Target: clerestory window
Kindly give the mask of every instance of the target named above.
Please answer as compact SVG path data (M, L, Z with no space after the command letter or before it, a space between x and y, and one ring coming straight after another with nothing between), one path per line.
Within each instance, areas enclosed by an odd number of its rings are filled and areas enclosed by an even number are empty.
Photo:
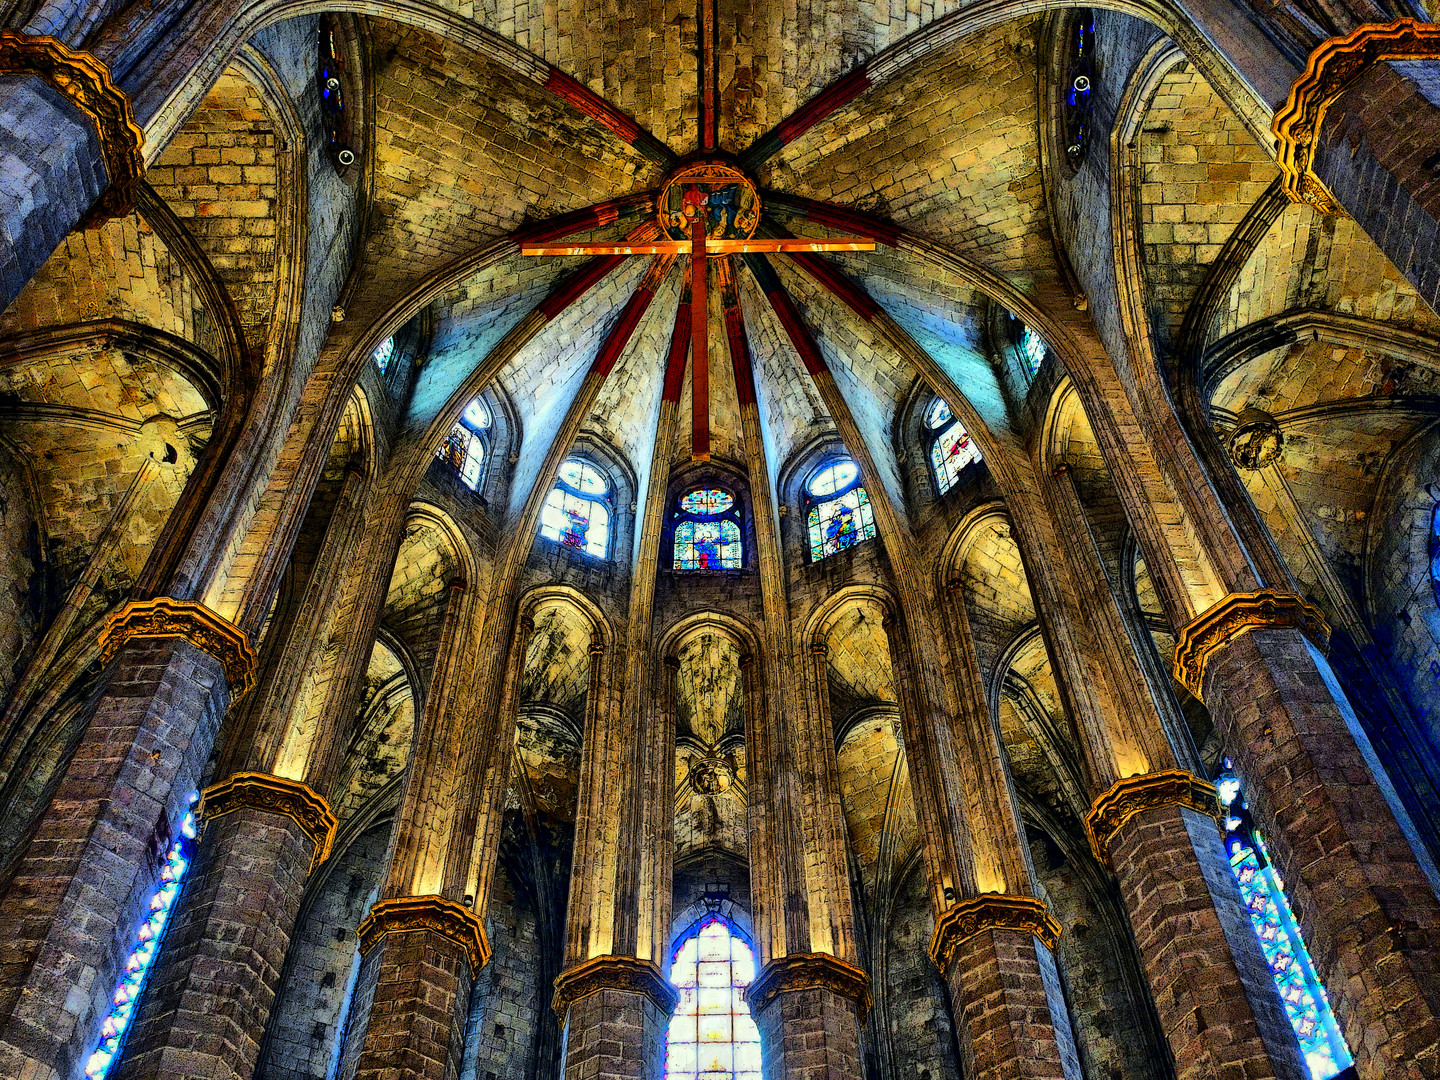
M719 488L703 488L690 491L679 499L674 514L673 568L679 570L740 569L743 561L739 505L731 493Z
M375 349L372 354L372 359L381 374L386 373L396 351L395 339L393 335L383 340Z
M604 558L608 553L611 511L609 505L612 486L606 475L593 465L576 457L563 462L558 472L555 486L548 496L541 513L540 532L542 537L598 558Z
M678 945L673 957L669 979L680 992L680 1002L670 1022L667 1036L666 1080L762 1080L759 1032L743 993L756 976L753 949L742 933L720 914L710 915Z
M942 398L936 398L925 413L924 422L930 442L930 457L939 491L943 495L955 484L966 466L981 459L981 453L964 427L954 415L948 404Z
M491 424L491 417L482 400L478 397L469 403L436 454L470 489L477 490L483 477L483 470L488 451L486 437Z
M808 533L812 561L817 561L853 546L876 535L873 513L866 490L861 483L859 467L852 459L842 459L833 462L816 471L805 484Z

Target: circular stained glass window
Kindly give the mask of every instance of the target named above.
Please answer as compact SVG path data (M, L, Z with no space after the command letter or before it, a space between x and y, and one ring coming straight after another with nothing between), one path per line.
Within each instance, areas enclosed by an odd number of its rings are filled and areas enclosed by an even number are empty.
M808 492L813 496L823 498L845 489L852 485L858 477L859 472L857 464L850 460L842 460L823 468L812 477L807 486Z
M680 502L681 509L686 512L698 515L714 515L728 510L734 505L734 498L728 493L719 489L699 489L684 496Z
M559 480L576 491L584 494L603 495L608 489L608 485L603 475L591 465L576 459L569 459L562 464L559 471Z

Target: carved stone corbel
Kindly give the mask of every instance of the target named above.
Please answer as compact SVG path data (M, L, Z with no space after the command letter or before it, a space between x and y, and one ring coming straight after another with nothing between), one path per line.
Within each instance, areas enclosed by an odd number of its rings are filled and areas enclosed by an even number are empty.
M1313 171L1314 151L1328 107L1368 69L1383 61L1424 59L1440 56L1440 26L1405 17L1389 24L1364 24L1343 36L1329 38L1314 49L1301 76L1294 82L1285 105L1275 113L1271 127L1277 139L1278 163L1282 171L1284 192L1294 202L1308 204L1327 214L1341 213L1341 207Z
M1320 610L1297 595L1272 589L1263 589L1252 592L1232 593L1181 629L1177 640L1173 670L1176 679L1198 698L1202 698L1205 671L1210 655L1226 643L1252 630L1296 628L1322 650L1328 648L1330 629Z
M943 913L937 921L929 950L930 956L943 975L947 972L957 949L966 940L990 929L1006 929L1032 934L1048 948L1054 950L1062 929L1043 902L1032 898L1005 894L989 893L956 903Z
M815 988L822 988L855 1002L861 1021L868 1015L872 1002L867 972L828 953L796 953L777 958L766 965L744 993L753 1011L758 1012L783 992Z
M294 821L315 845L310 866L311 872L328 858L332 850L338 822L328 803L304 783L270 774L257 772L242 772L204 789L196 815L203 820L211 820L241 809L249 808L287 817Z
M679 1002L679 992L665 979L655 962L622 955L600 955L565 970L556 977L552 1009L560 1022L564 1023L569 1008L575 1001L604 990L615 990L646 995L666 1016L673 1013Z
M133 211L135 185L144 173L143 130L136 124L128 97L114 84L107 66L90 53L73 49L52 37L27 35L8 28L0 31L0 73L37 75L93 122L105 161L109 184L81 222L83 227L96 227L108 219L126 216Z
M465 947L472 977L488 962L491 952L482 921L468 908L438 895L427 895L386 899L376 903L357 929L360 954L365 955L387 934L428 929L450 939Z
M180 638L218 660L224 669L233 704L252 688L256 675L256 656L245 634L236 626L199 602L159 597L151 600L130 602L108 618L99 638L101 662L108 664L124 644L133 639Z
M1173 805L1189 808L1212 817L1218 816L1220 809L1216 787L1186 771L1177 769L1152 772L1119 780L1095 800L1086 816L1086 829L1092 851L1098 859L1108 867L1113 867L1109 852L1110 841L1124 824L1139 813L1159 807Z

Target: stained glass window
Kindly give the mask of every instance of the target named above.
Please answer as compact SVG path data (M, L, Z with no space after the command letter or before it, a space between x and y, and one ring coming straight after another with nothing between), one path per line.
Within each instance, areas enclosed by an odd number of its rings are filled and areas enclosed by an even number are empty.
M1048 347L1041 334L1026 325L1020 333L1019 351L1026 364L1029 375L1033 378L1038 372L1048 350Z
M680 1002L672 1018L667 1034L666 1080L762 1080L759 1030L744 998L744 990L755 977L755 965L752 947L720 916L715 914L702 923L698 933L681 943L673 956L670 979L680 992Z
M691 490L679 499L674 517L673 568L679 570L737 570L743 567L743 554L739 507L734 495L722 489L713 487Z
M1072 168L1078 168L1089 146L1091 133L1091 118L1097 78L1094 15L1089 9L1082 9L1076 12L1070 25L1070 42L1067 50L1065 82L1062 88L1065 129L1065 154Z
M556 485L549 494L541 511L540 531L541 537L604 559L608 551L610 511L602 498L609 493L609 484L603 473L590 464L574 459L567 459L559 469Z
M481 432L490 426L490 416L482 400L478 397L469 403L445 440L437 450L436 456L447 464L470 489L477 490L483 475L483 467L487 452L486 444Z
M182 880L192 858L197 826L192 811L187 811L182 819L178 836L169 850L145 919L137 930L137 943L125 964L121 979L112 996L112 1007L102 1026L100 1043L85 1064L84 1075L92 1080L103 1080L119 1052L149 971L161 942L167 920L181 887Z
M1248 811L1238 778L1228 770L1216 780L1220 801L1226 812L1225 842L1230 864L1286 1013L1294 1030L1313 1080L1330 1080L1353 1063L1348 1047L1338 1027L1286 897L1280 877L1270 861L1265 843Z
M805 486L812 502L808 515L808 533L812 561L817 561L876 535L873 513L866 489L860 485L858 465L847 459L830 465L818 471Z
M344 63L339 50L337 38L339 27L333 15L321 16L319 30L316 78L327 145L334 167L342 174L355 160L355 153L349 144L350 130L350 118L346 108Z
M396 349L394 337L390 336L383 340L375 349L372 355L374 363L382 374L386 372L390 363L394 356Z
M931 441L931 460L940 494L944 494L955 484L964 468L973 462L981 461L981 453L964 427L954 416L952 411L943 399L936 398L926 411L925 422Z

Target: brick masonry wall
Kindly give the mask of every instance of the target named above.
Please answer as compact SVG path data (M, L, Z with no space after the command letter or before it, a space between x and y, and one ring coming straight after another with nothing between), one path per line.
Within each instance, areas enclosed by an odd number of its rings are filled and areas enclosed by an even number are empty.
M477 978L469 1005L466 1042L460 1080L525 1080L553 1076L553 1062L537 1070L534 1051L539 1026L560 1023L550 1008L553 990L540 981L541 960L535 912L516 892L506 862L499 863L486 917L487 932L495 953Z
M762 1042L762 1068L774 1080L860 1080L862 1069L858 1020L853 1002L826 989L813 988L780 993L755 1015Z
M872 977L887 1000L882 1011L873 1018L869 1029L888 1042L889 1076L911 1080L957 1080L966 1075L962 1067L955 1023L946 985L928 954L934 921L923 871L917 867L903 879L896 892L892 913L886 932L884 970L874 971L874 958L869 961ZM874 1054L879 1048L867 1045L867 1053Z
M611 990L602 990L576 1001L569 1009L563 1050L564 1062L564 1080L658 1080L663 1073L665 1031L669 1019L644 995Z

